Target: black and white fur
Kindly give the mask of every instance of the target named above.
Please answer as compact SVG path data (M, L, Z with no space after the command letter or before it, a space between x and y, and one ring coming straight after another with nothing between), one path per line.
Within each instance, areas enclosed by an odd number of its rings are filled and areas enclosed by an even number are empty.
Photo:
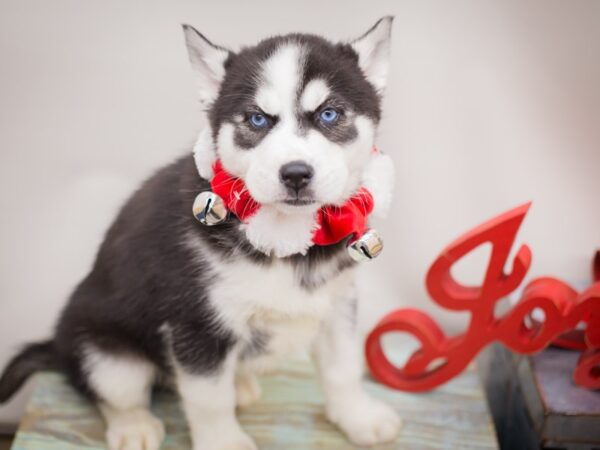
M237 422L234 410L258 399L261 393L254 374L272 366L277 357L312 347L325 394L327 415L355 444L370 445L395 439L401 422L389 407L367 395L361 386L362 354L356 331L356 299L353 287L353 265L343 243L324 247L312 246L315 211L325 204L341 204L363 184L373 193L379 214L388 207L394 170L388 157L371 151L381 113L380 103L387 76L392 17L384 18L355 42L335 44L317 36L298 34L270 38L236 53L214 45L190 26L183 26L191 62L199 82L199 94L209 120L191 154L158 171L129 199L108 232L89 275L78 285L62 314L52 341L29 345L9 363L0 381L0 401L6 401L34 371L52 369L64 371L76 387L96 401L106 420L108 445L111 450L157 450L164 437L164 428L148 409L153 384L171 383L180 394L189 425L195 450L257 449ZM196 194L209 189L214 159L220 158L226 170L243 179L252 196L263 205L246 225L232 216L222 225L204 228L192 217L191 207ZM300 204L288 201L291 194L280 178L280 168L293 160L309 164L315 172ZM256 110L270 118L268 129L253 130L246 117ZM326 107L335 107L341 116L333 126L320 122L318 112Z

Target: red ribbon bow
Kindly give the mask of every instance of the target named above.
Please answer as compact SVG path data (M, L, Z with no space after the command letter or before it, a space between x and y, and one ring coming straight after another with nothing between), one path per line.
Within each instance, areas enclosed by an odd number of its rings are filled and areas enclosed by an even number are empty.
M357 192L341 206L327 205L317 211L317 228L312 236L314 244L324 246L337 243L350 235L356 238L362 235L367 229L367 216L372 212L374 205L373 197L367 189L361 187ZM253 199L242 180L228 173L223 167L219 159L213 164L214 176L211 182L212 191L222 198L228 210L237 216L244 223L257 212L261 205Z

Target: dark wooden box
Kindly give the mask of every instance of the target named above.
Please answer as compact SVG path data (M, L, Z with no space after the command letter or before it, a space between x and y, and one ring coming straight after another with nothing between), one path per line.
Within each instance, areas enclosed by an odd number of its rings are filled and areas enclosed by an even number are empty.
M500 345L493 345L481 354L479 362L480 372L494 419L501 449L512 450L564 450L600 450L600 391L591 391L576 386L572 379L572 373L580 353L556 348L550 348L534 356L514 355Z

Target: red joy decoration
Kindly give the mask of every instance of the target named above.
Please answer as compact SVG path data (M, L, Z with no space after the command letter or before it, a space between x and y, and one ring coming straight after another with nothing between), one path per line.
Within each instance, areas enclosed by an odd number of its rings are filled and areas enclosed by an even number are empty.
M432 389L458 375L488 343L498 340L515 352L526 354L538 352L559 338L558 343L583 351L573 375L577 385L593 389L600 389L600 272L600 256L597 256L594 268L596 275L595 284L580 294L566 283L554 278L537 278L527 285L519 302L511 311L502 317L495 317L494 304L516 289L525 277L531 262L531 251L527 245L521 245L513 260L511 273L505 274L504 269L521 223L529 208L529 203L507 212L479 226L461 237L444 250L430 268L426 278L427 289L431 297L441 306L454 311L468 311L471 315L468 328L463 334L447 337L435 321L425 313L411 308L396 310L385 316L368 336L365 347L368 366L374 378L392 388L408 391L424 391ZM482 286L463 286L452 277L451 268L460 259L487 241L492 244L492 250ZM403 332L411 334L420 342L421 347L411 355L403 367L395 367L382 350L381 339L388 332ZM572 339L565 333L575 328L581 321L587 325L582 340ZM541 322L531 319L535 309L543 311L545 319Z

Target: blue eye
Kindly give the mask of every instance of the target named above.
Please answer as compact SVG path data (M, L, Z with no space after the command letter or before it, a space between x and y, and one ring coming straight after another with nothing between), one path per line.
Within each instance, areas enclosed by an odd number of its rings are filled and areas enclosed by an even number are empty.
M335 109L331 108L327 108L327 109L322 110L319 115L320 118L324 123L329 124L335 123L337 120L339 115L337 111Z
M249 120L252 126L258 129L260 129L266 127L268 123L268 121L265 115L259 113L255 113L250 116Z

